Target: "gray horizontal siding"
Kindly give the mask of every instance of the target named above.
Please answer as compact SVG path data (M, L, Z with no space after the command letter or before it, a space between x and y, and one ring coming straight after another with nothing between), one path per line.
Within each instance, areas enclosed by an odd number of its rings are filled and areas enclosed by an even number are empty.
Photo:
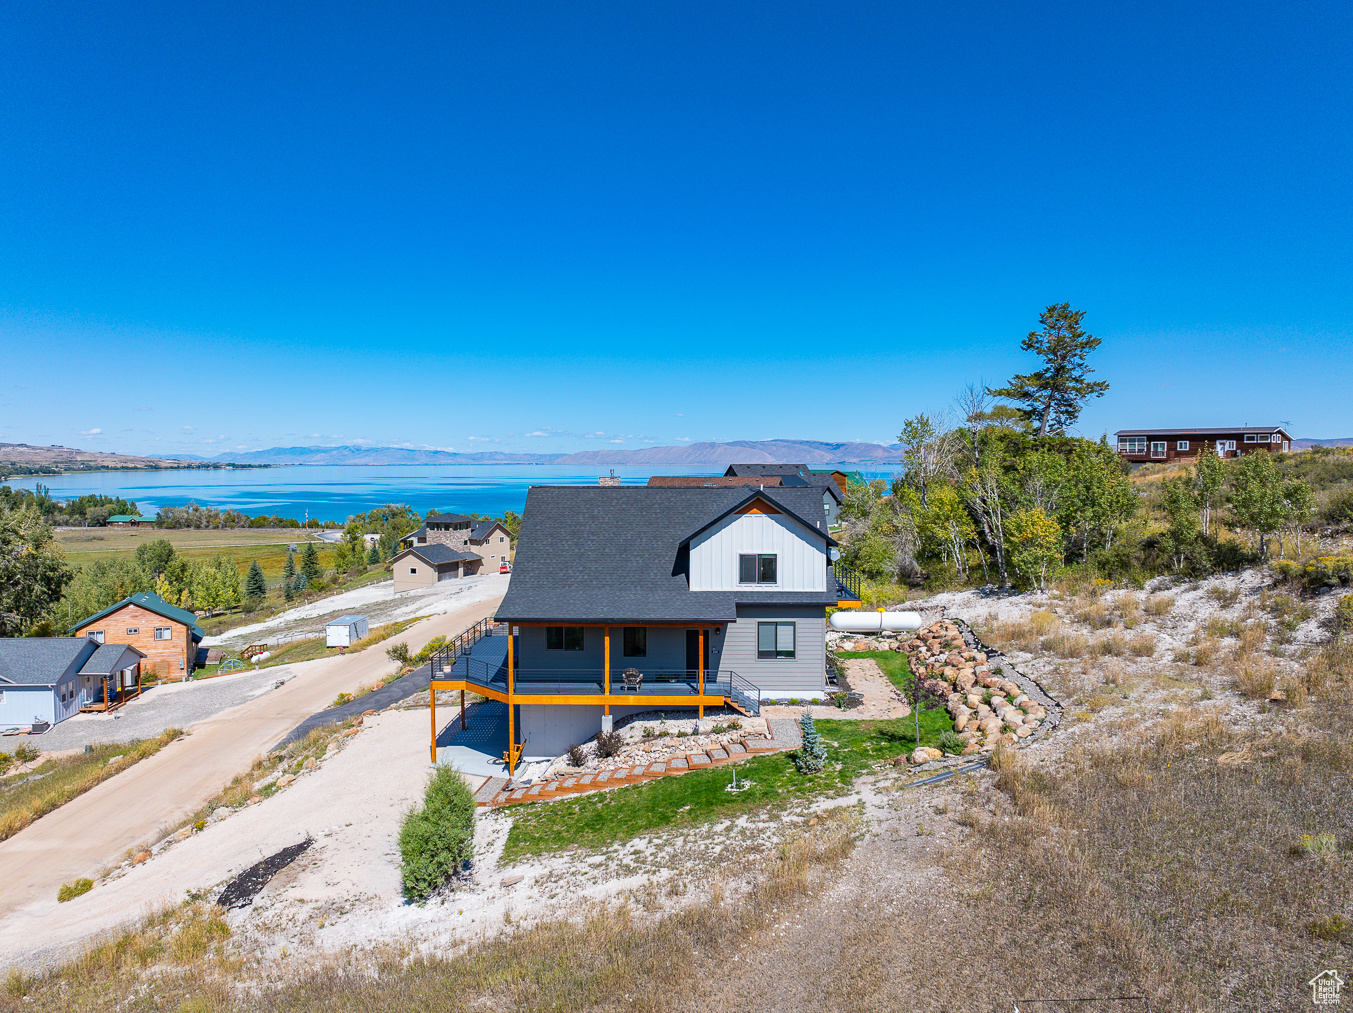
M718 660L711 656L711 666L717 665L719 670L735 672L758 687L764 696L779 698L815 698L823 695L825 688L825 611L819 606L802 607L788 606L739 606L737 621L728 625ZM757 623L765 621L793 621L796 625L796 657L792 659L758 659L756 643Z

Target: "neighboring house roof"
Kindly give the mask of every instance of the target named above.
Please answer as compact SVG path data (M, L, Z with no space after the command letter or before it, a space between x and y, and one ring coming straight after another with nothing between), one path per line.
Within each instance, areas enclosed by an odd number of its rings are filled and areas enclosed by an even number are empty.
M205 633L197 623L196 617L192 612L170 605L154 592L139 592L128 597L83 620L68 629L71 633L88 626L128 605L135 605L175 622L188 626L192 631L194 640L201 640Z
M734 464L729 466L724 475L731 477L780 477L784 486L796 486L800 483L821 488L828 491L839 504L843 499L840 489L830 472L812 472L805 464Z
M688 550L681 547L695 532L758 497L795 518L820 518L804 525L827 544L830 540L821 516L821 492L816 488L749 490L744 487L653 487L534 486L529 491L511 584L495 616L508 621L644 622L725 621L736 619L738 603L834 605L837 598L829 592L690 591L687 578Z
M471 541L481 541L488 536L496 528L502 528L505 534L510 535L506 528L501 522L491 519L482 519L472 523L469 536Z
M113 515L108 518L107 523L116 523L143 522L154 523L157 518L141 515Z
M428 538L428 529L425 525L401 537L400 542L417 538Z
M469 516L451 513L433 515L427 518L426 522L430 524L450 524L466 522L473 520Z
M782 485L782 477L777 475L765 476L747 476L724 475L720 476L651 476L646 484L651 487L718 487L760 485L775 487Z
M442 565L458 561L483 560L478 554L456 551L448 546L437 543L432 543L425 545L413 546L402 551L392 558L392 563L408 555L413 555L432 565Z
M0 638L0 684L13 685L53 686L78 663L91 657L99 647L91 638Z
M1281 426L1238 426L1236 427L1187 428L1142 429L1128 429L1116 431L1114 436L1150 436L1231 434L1232 433L1281 433L1290 440L1290 436Z
M124 644L104 644L99 646L80 669L80 676L106 676L125 670L148 656L135 648Z

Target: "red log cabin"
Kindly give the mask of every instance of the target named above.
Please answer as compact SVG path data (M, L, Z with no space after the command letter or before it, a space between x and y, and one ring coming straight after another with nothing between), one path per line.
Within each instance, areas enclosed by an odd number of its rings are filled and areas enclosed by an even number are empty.
M1283 428L1274 426L1195 429L1156 429L1122 430L1115 433L1118 455L1131 462L1194 460L1203 451L1216 453L1219 457L1230 458L1257 451L1287 453L1291 448L1291 437Z

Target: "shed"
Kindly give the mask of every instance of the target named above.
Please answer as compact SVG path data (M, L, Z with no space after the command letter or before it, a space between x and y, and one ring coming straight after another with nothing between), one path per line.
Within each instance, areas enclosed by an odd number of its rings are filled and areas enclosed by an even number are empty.
M336 618L325 624L326 647L347 647L366 637L369 632L369 624L367 616L353 615L349 615Z

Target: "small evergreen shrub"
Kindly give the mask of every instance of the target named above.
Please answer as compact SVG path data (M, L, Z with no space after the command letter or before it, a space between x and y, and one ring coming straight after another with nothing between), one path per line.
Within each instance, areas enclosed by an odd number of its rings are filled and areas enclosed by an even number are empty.
M587 763L587 754L583 746L575 744L568 749L567 754L570 765L576 768L581 768Z
M408 645L404 643L399 643L386 649L387 657L403 665L408 665L411 661L411 655Z
M454 768L441 765L433 775L426 791L423 807L406 815L402 824L399 839L401 858L401 878L404 897L409 902L422 903L437 889L450 880L473 855L475 802L464 780Z
M799 720L803 744L793 758L795 765L801 774L809 775L821 772L825 767L826 754L811 714L806 711Z

